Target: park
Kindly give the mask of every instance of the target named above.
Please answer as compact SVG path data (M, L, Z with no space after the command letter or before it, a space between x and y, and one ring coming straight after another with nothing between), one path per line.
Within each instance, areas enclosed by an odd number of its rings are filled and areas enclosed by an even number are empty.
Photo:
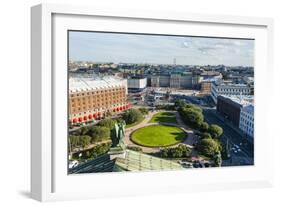
M208 125L204 120L201 108L191 104L184 104L180 101L173 109L165 108L150 110L146 108L133 108L124 112L121 116L113 118L106 118L99 121L97 125L84 127L71 133L70 140L70 144L74 159L82 159L97 161L105 155L117 155L117 160L116 164L123 165L125 170L135 154L138 157L138 153L143 159L158 158L163 160L172 161L174 166L183 161L193 162L194 161L208 161L217 162L217 166L221 165L220 155L222 149L219 139L223 132L221 128L216 125ZM120 139L115 135L120 133L112 132L122 124L123 137ZM120 159L118 155L122 155L125 150L132 156L126 156L131 160ZM146 161L138 164L147 165Z
M185 131L178 127L166 125L151 125L138 129L132 134L131 139L135 144L143 146L152 147L164 147L174 145L184 141L186 137L186 135Z

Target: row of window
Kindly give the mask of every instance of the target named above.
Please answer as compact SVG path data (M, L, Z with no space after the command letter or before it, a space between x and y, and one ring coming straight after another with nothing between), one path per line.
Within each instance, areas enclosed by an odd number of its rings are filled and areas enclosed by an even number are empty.
M247 93L248 92L249 94L250 90L248 89L228 89L222 88L224 89L217 89L217 92L243 92Z
M241 115L242 118L240 119L245 119L246 122L246 119L252 121L254 121L254 118L252 114L250 114L242 112Z
M73 105L70 109L70 113L74 113L81 112L87 110L93 110L107 108L115 107L115 105L111 104L98 104L96 105L91 105L79 107L73 107Z
M88 110L83 112L79 111L75 112L72 113L72 117L78 117L82 115L96 113L94 112L107 111L111 111L111 107L101 107L97 109ZM121 105L119 105L114 105L114 107L117 107Z
M254 132L253 128L249 127L244 125L245 126L240 127L240 129L243 129L241 130L248 134L252 136L253 136L253 132Z
M125 95L117 95L119 96L115 95L117 96L107 97L91 98L75 98L71 99L71 102L82 102L80 101L86 102L88 99L88 102L92 101L91 102L108 101L112 100L114 101L125 97Z
M102 94L109 93L113 93L125 91L125 88L114 88L116 89L101 90L94 91L90 92L81 92L76 94L72 94L69 96L74 97L84 96L91 95Z

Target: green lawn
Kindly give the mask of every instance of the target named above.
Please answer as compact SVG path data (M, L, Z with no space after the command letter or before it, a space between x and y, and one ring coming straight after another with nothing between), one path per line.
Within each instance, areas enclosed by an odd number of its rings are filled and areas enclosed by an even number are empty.
M125 128L129 128L134 126L140 123L144 120L145 117L143 116L140 120L131 124L126 124Z
M153 116L149 122L152 123L162 122L163 123L177 123L176 117L175 114L168 112L161 112L157 113L154 115Z
M174 126L158 125L150 125L152 126L147 126L139 129L134 132L131 136L131 140L135 143L139 145L150 147L163 147L177 144L178 143L183 142L187 136L187 134L180 128Z

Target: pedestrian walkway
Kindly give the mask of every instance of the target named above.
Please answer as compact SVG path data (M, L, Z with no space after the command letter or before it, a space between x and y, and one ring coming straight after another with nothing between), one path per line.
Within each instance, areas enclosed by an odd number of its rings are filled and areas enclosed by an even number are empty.
M126 129L125 132L125 137L124 142L125 140L126 145L131 146L137 146L141 148L142 148L143 152L147 153L151 153L158 152L160 149L160 147L156 148L158 147L149 148L151 147L145 147L138 145L134 144L130 139L131 134L136 130L143 127L151 125L167 125L180 127L182 129L186 132L188 136L184 142L182 143L184 144L191 148L193 148L193 144L197 142L198 141L196 136L194 135L193 130L186 126L182 120L178 112L176 111L168 111L170 112L174 114L175 114L177 122L178 123L149 123L149 122L151 119L156 113L162 112L164 111L158 110L160 111L150 112L149 113L140 124L134 126Z

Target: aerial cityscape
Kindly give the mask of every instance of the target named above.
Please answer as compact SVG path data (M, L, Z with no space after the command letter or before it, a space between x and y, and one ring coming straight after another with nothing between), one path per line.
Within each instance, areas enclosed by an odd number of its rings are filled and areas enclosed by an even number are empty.
M162 35L75 31L69 31L68 36L69 53L68 66L68 174L111 172L127 172L178 170L202 168L236 166L250 166L254 164L254 39L240 39L205 37Z

